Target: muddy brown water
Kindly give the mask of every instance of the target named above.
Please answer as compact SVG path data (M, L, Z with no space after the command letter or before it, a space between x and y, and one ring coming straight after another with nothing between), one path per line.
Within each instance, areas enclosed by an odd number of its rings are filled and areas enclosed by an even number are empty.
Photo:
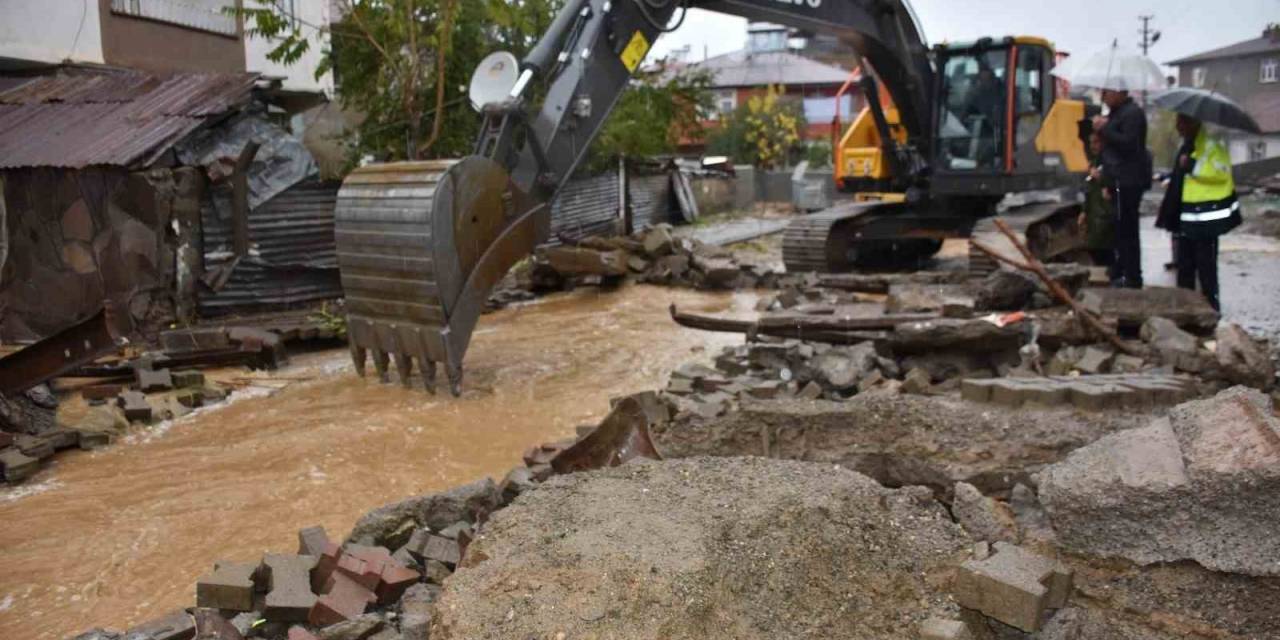
M608 397L658 387L673 367L742 339L728 334L710 334L676 328L666 315L669 302L698 312L750 311L754 294L714 295L636 285L614 293L583 290L483 317L468 356L464 398L453 399L356 378L344 349L305 356L279 376L310 377L268 397L248 398L174 422L165 429L136 430L120 444L95 452L66 452L24 486L0 492L0 638L42 640L68 637L92 626L123 628L194 603L194 583L218 559L251 561L266 551L295 552L297 529L320 523L335 537L344 536L359 516L380 504L489 476L499 480L529 446L571 435L576 425L598 421L607 411Z

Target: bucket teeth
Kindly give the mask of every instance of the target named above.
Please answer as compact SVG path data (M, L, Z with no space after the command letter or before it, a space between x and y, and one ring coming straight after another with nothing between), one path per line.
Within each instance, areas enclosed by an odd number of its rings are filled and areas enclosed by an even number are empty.
M401 353L395 353L394 358L395 364L402 386L409 389L410 383L410 379L412 375L412 366L413 360L409 355Z
M385 383L389 383L389 362L390 358L388 353L380 350L374 350L373 359L374 366L380 382Z
M354 341L350 341L349 345L353 363L356 374L361 377L365 376L365 372L367 357L367 349L357 345Z
M436 390L436 380L437 366L435 362L424 357L420 362L420 367L424 389L431 394L435 394Z

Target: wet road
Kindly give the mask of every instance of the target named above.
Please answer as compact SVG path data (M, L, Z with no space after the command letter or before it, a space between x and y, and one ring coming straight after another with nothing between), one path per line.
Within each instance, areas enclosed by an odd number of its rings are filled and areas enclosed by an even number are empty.
M0 638L40 640L68 637L93 625L123 628L194 602L194 583L218 559L253 561L266 551L295 551L297 529L320 523L335 537L344 536L356 519L371 508L411 495L439 490L488 475L498 480L531 445L572 435L575 426L601 419L611 396L658 387L674 366L742 338L680 329L667 318L668 303L708 312L752 310L754 294L718 295L636 286L605 295L586 289L484 317L471 346L464 398L456 401L355 378L344 350L307 355L280 376L311 377L268 398L247 399L181 420L165 430L137 431L127 443L91 453L66 453L21 488L0 491Z

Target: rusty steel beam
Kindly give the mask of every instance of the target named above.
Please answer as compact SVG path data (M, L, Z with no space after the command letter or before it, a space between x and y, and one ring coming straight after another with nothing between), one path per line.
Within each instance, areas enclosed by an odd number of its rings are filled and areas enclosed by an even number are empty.
M0 394L9 395L20 393L80 367L102 356L113 352L126 343L131 324L126 315L114 313L109 305L88 319L0 359Z

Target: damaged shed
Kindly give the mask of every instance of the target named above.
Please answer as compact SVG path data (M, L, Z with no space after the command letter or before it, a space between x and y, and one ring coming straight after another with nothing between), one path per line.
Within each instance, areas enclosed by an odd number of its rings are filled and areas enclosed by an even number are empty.
M255 74L151 74L132 70L68 65L42 75L0 78L0 180L5 250L0 253L0 341L24 341L46 336L96 313L109 299L141 328L193 319L199 308L207 312L251 311L341 295L336 272L324 255L332 253L332 209L321 195L327 187L315 182L315 161L296 138L268 121L257 91L265 81ZM237 169L236 161L248 146L258 151ZM241 304L215 304L224 295ZM301 216L306 231L291 231Z

